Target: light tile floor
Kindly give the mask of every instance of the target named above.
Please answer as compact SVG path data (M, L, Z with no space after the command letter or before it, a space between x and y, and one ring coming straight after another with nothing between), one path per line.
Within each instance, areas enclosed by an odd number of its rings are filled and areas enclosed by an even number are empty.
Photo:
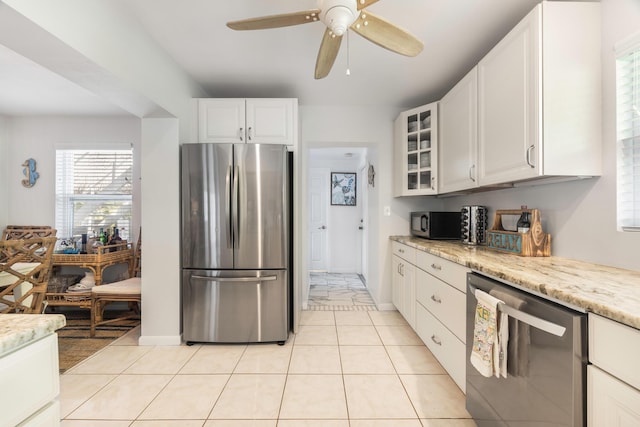
M61 375L61 427L350 427L475 427L464 407L464 397L462 393L407 324L398 312L378 311L303 311L299 333L291 336L284 346L273 344L239 345L202 345L171 347L137 346L138 328Z
M334 273L310 272L310 286L307 310L324 311L336 311L340 310L347 311L364 311L377 310L376 306L360 276L355 273Z

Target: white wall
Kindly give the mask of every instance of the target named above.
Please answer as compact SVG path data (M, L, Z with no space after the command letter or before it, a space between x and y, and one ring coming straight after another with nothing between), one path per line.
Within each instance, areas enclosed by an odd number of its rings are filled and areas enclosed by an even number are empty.
M6 127L7 155L2 157L7 166L3 168L8 197L0 200L8 200L6 218L0 222L0 228L10 224L37 225L55 225L55 149L58 144L78 144L90 146L97 144L130 143L134 149L134 178L139 176L140 166L139 162L140 142L140 119L131 117L92 118L88 117L17 117L5 119ZM25 188L21 183L24 177L22 164L29 158L35 159L37 171L41 176L32 188ZM140 227L140 198L134 197L134 206L133 231ZM134 195L140 193L140 179L134 179ZM133 236L137 238L137 230Z
M9 204L5 202L8 201L8 168L9 162L8 155L7 118L0 115L0 201L5 201L4 203L0 203L0 228L7 224L8 210Z
M616 231L616 152L615 129L615 62L613 48L616 42L640 30L640 3L636 0L601 0L603 29L602 33L603 99L603 176L596 179L526 188L503 190L477 194L472 196L445 199L446 209L456 209L465 204L485 204L494 209L519 208L522 204L541 210L544 230L552 235L552 255L626 268L640 270L640 258L637 253L640 246L640 233L625 233ZM490 222L494 216L490 212Z

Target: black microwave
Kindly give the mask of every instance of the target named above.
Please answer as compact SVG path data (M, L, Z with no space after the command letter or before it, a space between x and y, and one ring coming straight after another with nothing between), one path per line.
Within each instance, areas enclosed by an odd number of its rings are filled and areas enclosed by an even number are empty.
M422 212L412 212L410 215L410 233L414 236L430 239L450 240L461 239L461 212L424 211Z

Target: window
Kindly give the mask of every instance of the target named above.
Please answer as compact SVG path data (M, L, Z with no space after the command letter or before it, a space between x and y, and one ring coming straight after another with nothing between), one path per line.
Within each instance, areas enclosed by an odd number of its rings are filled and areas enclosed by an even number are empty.
M640 231L640 33L629 40L616 47L617 120L618 173L617 180L617 204L618 228L624 231Z
M132 168L133 162L132 149L91 150L83 149L57 149L56 154L56 217L55 221L58 237L78 236L84 233L99 232L99 229L110 230L114 227L119 229L120 235L123 239L129 240L132 224Z

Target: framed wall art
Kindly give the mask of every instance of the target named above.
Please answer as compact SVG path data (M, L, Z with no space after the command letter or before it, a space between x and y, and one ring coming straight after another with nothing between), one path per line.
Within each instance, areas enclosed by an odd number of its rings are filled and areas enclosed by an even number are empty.
M340 206L356 206L356 186L357 178L356 173L332 172L331 175L331 205Z

